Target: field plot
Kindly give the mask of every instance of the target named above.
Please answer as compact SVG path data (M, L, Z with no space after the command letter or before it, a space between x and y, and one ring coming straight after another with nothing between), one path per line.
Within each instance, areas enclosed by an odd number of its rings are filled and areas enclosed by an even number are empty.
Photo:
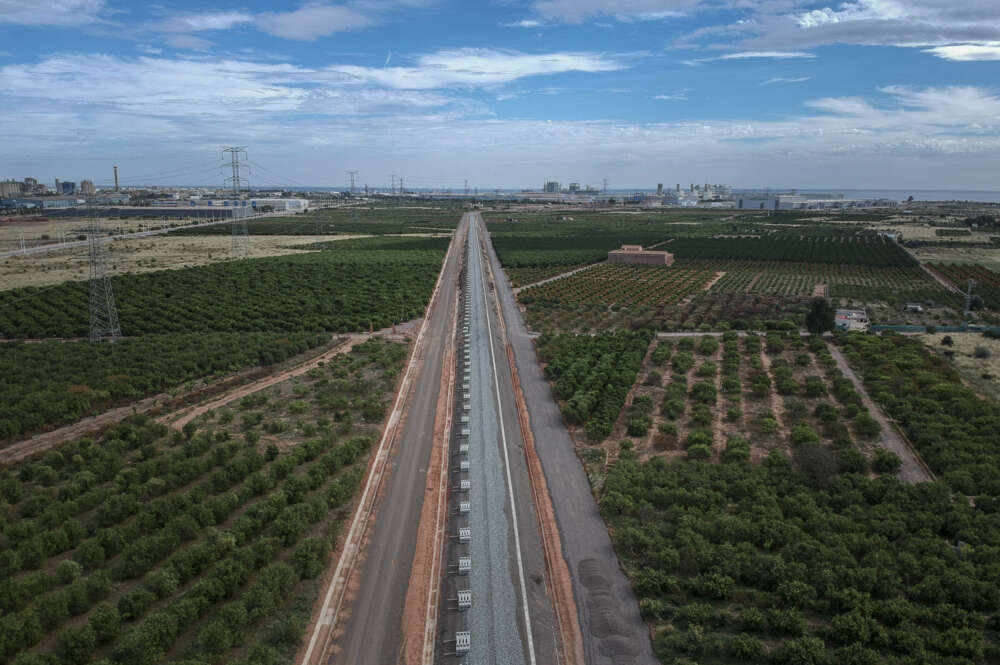
M359 234L370 235L442 232L449 233L455 229L461 214L459 209L425 206L346 206L317 210L286 217L272 217L248 221L248 232L252 235L300 235ZM225 235L231 233L229 225L220 225L182 231L181 233L195 235Z
M199 334L151 335L120 340L113 344L95 344L85 341L10 342L0 344L0 365L5 368L4 380L0 386L0 444L48 426L71 422L91 413L172 388L185 382L256 365L271 365L329 341L328 335L312 333L208 333Z
M404 239L412 249L356 249L352 251L311 252L292 256L256 259L112 278L124 336L176 332L358 331L383 327L421 315L428 300L449 240L445 239ZM76 337L88 335L88 284L66 283L44 289L18 289L0 292L0 335L8 337Z
M958 264L932 264L931 268L943 276L960 290L964 292L967 288L968 280L973 279L976 283L973 293L980 296L988 309L1000 309L1000 273L980 265Z
M877 336L854 334L837 336L851 365L860 370L869 393L899 424L922 457L938 477L956 490L971 495L1000 496L1000 479L996 471L1000 466L1000 449L997 445L997 433L1000 429L1000 403L981 398L962 384L959 375L944 356L933 353L918 339L890 333Z
M652 266L637 266L614 264L601 264L562 279L526 289L519 294L519 301L528 307L529 320L534 327L544 329L550 325L552 318L583 318L582 326L604 326L617 318L624 328L633 319L662 319L669 307L703 288L714 276L714 272L706 269ZM558 329L564 328L567 324L557 324Z
M764 238L756 237L724 238L679 238L671 243L670 251L675 253L678 259L722 259L819 263L828 263L840 265L862 265L880 267L903 267L916 265L916 261L894 242L869 233L858 233L849 235L791 236L782 234Z
M134 274L191 267L229 261L233 259L231 235L178 236L168 235L105 242L109 270L115 275ZM68 250L61 250L4 259L0 259L0 285L5 289L48 286L66 281L89 280L89 259L87 246ZM250 253L253 258L299 254L303 240L302 236L263 236L252 241ZM358 236L337 236L347 238Z
M999 649L992 623L1000 606L993 553L1000 545L1000 513L953 500L944 485L910 485L848 473L821 490L780 455L759 466L732 461L717 465L701 461L667 463L658 458L643 463L626 451L610 472L599 504L621 561L640 600L640 609L650 626L657 655L663 663L893 663L911 665L928 662L992 663ZM956 563L955 541L965 553Z
M714 214L696 213L667 214L642 212L633 214L574 211L571 217L558 213L528 213L516 212L488 215L488 226L497 255L505 269L543 268L579 265L606 260L608 252L626 244L654 245L681 235L701 235L729 230L731 223Z
M509 268L505 270L513 287L519 287L535 283L576 269L582 267L580 264L556 264L552 265L524 268Z
M901 460L882 448L880 425L865 409L850 380L841 374L824 339L772 333L764 336L729 334L661 337L653 341L610 435L602 441L570 428L621 561L632 582L661 662L852 663L989 662L999 645L991 624L1000 607L991 553L1000 543L1000 514L995 509L994 486L974 504L954 498L945 484L904 485L893 478ZM960 388L954 385L921 389L894 385L892 394L933 393L939 402ZM985 412L964 429L987 437L998 425ZM839 338L842 345L879 343L879 338L860 335ZM981 458L980 478L995 475L991 452ZM882 358L894 343L891 339L878 348L861 351L865 357ZM914 364L919 341L892 360ZM969 547L956 569L952 543L958 541ZM972 465L968 444L950 453ZM871 372L883 382L890 368L877 364ZM952 619L939 620L946 606ZM954 403L944 409L972 409ZM564 346L580 338L564 336Z
M140 418L109 431L99 443L84 439L50 452L42 460L0 473L0 494L3 498L0 545L0 658L21 663L85 663L94 659L122 665L144 665L159 662L285 662L292 657L312 608L329 552L363 475L366 458L392 395L395 378L405 358L405 346L371 340L307 374L254 395L185 427L183 434Z
M990 339L978 333L954 333L946 334L939 333L935 334L920 335L921 340L938 354L948 357L966 382L978 392L995 400L1000 400L1000 339Z

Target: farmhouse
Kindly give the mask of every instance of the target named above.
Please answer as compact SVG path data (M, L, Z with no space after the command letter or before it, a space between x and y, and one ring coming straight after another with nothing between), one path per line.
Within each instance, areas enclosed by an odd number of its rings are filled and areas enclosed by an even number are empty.
M866 310L838 309L835 313L835 326L837 330L854 331L867 331L869 327L869 321Z
M644 250L641 245L623 245L620 249L612 251L608 253L608 263L634 264L649 265L671 265L674 261L674 255L666 251Z

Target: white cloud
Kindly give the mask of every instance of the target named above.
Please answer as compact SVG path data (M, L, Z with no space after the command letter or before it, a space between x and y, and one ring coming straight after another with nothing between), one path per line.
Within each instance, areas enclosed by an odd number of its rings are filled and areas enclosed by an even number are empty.
M767 2L744 0L727 0L726 4L743 12L741 19L733 23L704 26L675 41L674 46L681 48L717 48L762 51L772 50L797 51L834 44L874 45L908 47L955 47L932 54L947 59L987 59L991 53L990 47L1000 43L1000 3L995 0L853 0L815 8L814 3L801 0L774 0Z
M212 42L197 36L186 34L168 34L163 37L164 41L169 45L175 48L186 50L206 51L212 46Z
M0 0L0 23L11 23L23 25L77 26L100 21L100 15L106 9L105 0Z
M333 66L325 70L342 83L369 84L398 89L435 89L451 87L491 87L526 77L578 71L583 72L604 72L624 69L625 65L617 58L602 54L582 52L560 52L540 54L528 54L515 51L474 48L463 48L419 56L415 67L391 67L375 68L356 66Z
M906 10L901 3L894 0L860 0L856 2L848 2L841 5L839 10L834 10L828 7L809 11L799 15L797 19L800 26L808 28L830 23L837 23L845 21L898 19L906 16Z
M309 41L338 32L358 29L372 26L376 21L373 16L349 7L332 5L307 5L297 10L283 13L265 13L257 15L255 23L260 30L279 37Z
M762 82L761 85L769 85L785 83L798 83L807 81L812 79L811 75L801 77L775 77Z
M719 56L682 61L682 64L693 66L708 62L732 60L767 59L814 59L816 56L810 53L804 52L772 51L744 51L742 52L730 53Z
M209 12L186 14L172 17L150 27L154 30L168 32L179 32L183 33L207 31L228 30L238 26L248 24L253 21L253 15L241 12Z
M342 87L328 83L323 72L285 65L224 61L135 61L131 70L118 59L88 60L76 56L35 66L0 67L0 104L18 104L19 115L0 114L0 139L14 157L5 164L10 172L84 172L92 163L73 155L108 154L122 142L133 155L176 153L179 162L214 155L215 146L230 139L251 145L255 161L303 183L325 184L318 174L330 172L330 155L349 155L350 166L367 174L402 173L425 179L474 176L480 186L530 185L571 168L579 181L596 183L608 173L624 186L715 178L744 186L917 187L990 188L1000 150L1000 96L986 89L973 87L918 88L891 85L865 98L825 98L779 120L713 120L661 123L498 119L438 92ZM126 81L110 81L100 72L126 70ZM55 155L52 167L34 168L39 155Z
M654 97L655 100L672 101L688 101L687 91L685 90L674 93L668 94L659 94Z
M932 47L924 51L946 60L963 62L980 61L993 61L1000 60L1000 42L972 44L960 44Z
M683 15L683 11L697 5L700 0L537 0L532 7L543 18L577 24L596 16L612 16L622 21L635 20L659 20Z
M531 19L521 19L523 20L501 24L504 27L531 28L543 27L543 23L537 20Z

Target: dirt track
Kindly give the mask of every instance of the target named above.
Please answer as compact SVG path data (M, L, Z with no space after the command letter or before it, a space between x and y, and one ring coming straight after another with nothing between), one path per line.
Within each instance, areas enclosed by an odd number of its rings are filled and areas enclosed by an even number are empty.
M878 405L870 398L864 385L850 366L840 349L830 343L828 346L839 368L847 378L851 380L856 390L861 396L862 402L871 415L881 426L881 433L878 445L897 454L902 461L898 475L901 480L908 483L929 482L935 480L934 475L919 456L905 440L896 427L889 419Z

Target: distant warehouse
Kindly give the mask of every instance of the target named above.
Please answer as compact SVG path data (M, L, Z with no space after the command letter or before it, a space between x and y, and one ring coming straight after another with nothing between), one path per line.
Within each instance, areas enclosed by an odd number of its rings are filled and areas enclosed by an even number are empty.
M674 255L666 251L646 250L640 245L623 245L620 249L612 251L608 253L608 263L652 265L671 265L674 261Z

